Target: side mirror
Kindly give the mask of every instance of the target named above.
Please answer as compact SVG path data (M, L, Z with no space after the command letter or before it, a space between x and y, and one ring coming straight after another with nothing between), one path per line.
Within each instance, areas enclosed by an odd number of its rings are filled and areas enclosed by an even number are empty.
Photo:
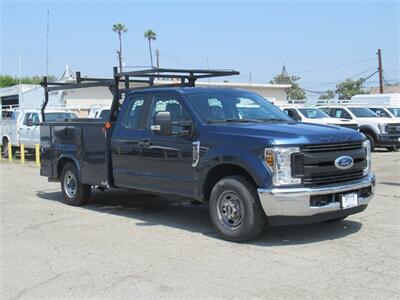
M33 120L27 120L27 126L31 127L31 126L35 125L34 124Z
M157 112L154 118L154 125L151 125L151 130L156 134L160 135L167 136L172 134L172 123L171 116L170 112Z

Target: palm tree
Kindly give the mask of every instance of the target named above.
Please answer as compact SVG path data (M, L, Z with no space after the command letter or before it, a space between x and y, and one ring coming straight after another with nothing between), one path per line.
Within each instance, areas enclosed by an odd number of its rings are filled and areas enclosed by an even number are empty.
M118 34L119 40L119 51L117 50L119 61L120 72L122 72L122 33L126 33L128 29L127 28L123 23L117 23L113 25L112 30Z
M144 37L148 39L149 45L149 52L150 56L151 66L153 69L153 59L152 55L151 42L152 40L156 40L156 34L153 30L149 29L144 32Z

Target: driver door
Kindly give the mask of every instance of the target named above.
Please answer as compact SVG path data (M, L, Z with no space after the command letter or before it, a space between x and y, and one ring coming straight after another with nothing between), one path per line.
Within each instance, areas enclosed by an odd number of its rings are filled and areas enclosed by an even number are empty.
M24 119L19 129L19 138L20 144L24 144L26 148L33 148L35 143L34 138L36 130L37 131L39 131L39 114L34 112L28 112L30 113L25 113Z
M192 120L181 103L180 95L158 93L153 95L144 132L141 145L141 150L143 163L146 167L146 174L142 177L143 183L160 192L173 193L188 196L192 196L194 191L194 167L192 166L193 158L193 139L190 129L189 133L182 135L183 127L177 124L182 121L190 122ZM159 135L151 130L151 125L154 125L154 118L157 112L170 112L172 123L172 135L165 136Z

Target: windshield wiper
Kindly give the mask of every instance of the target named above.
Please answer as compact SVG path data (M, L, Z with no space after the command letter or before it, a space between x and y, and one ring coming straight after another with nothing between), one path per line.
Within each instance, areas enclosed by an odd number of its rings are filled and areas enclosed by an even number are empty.
M209 120L208 123L247 123L258 122L256 123L262 122L262 120L254 119L224 119L222 120Z
M266 122L277 121L291 121L289 120L278 118L269 118L267 119L261 119L260 121Z

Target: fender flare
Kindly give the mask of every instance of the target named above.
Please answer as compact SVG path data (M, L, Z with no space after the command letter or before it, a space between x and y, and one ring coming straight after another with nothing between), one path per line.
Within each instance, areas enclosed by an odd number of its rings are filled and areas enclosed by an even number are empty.
M377 131L373 126L366 124L359 126L359 130L362 134L364 131L371 132L372 132L373 136L373 137L377 143L379 140L379 132L377 132Z
M265 168L261 162L254 157L254 164L253 168L251 161L248 162L244 161L238 157L233 157L232 155L224 156L219 156L217 155L199 164L198 169L197 179L197 183L195 189L196 198L203 200L203 191L208 179L210 172L219 166L224 165L230 165L234 167L238 167L247 173L257 186L262 186L266 183L272 179L271 175Z
M7 134L3 134L5 135L2 135L1 141L1 145L3 145L3 141L5 137L6 138L10 144L11 141L10 136Z
M56 163L56 177L59 178L60 178L62 169L59 173L59 168L60 164L64 158L65 159L72 160L72 161L76 167L78 171L78 176L80 177L81 170L79 162L76 156L68 154L63 154L59 156Z

